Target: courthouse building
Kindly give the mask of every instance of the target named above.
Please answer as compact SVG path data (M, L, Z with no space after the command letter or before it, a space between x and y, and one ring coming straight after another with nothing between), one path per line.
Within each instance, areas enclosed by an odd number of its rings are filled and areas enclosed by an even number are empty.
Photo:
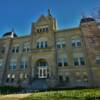
M19 85L27 87L34 89L54 88L57 87L78 87L83 86L88 87L95 86L100 87L100 23L95 20L94 18L90 17L84 17L80 19L79 27L73 27L73 28L57 30L56 25L56 20L51 14L50 10L48 10L48 14L49 15L45 16L44 15L40 16L36 22L32 23L31 31L29 35L25 36L18 36L14 31L10 32L6 32L0 39L0 85L20 86Z

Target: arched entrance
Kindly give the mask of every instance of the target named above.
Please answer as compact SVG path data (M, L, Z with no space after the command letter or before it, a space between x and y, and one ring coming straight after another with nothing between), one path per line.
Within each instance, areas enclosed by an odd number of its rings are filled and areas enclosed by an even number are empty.
M35 66L37 66L38 74L38 78L47 78L48 76L48 63L45 61L47 60L41 59L37 61L37 65Z

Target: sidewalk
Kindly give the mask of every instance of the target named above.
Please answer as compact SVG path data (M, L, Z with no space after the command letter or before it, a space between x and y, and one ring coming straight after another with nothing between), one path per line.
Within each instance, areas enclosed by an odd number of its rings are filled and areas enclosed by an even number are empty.
M14 94L4 95L0 95L0 100L19 100L32 94L28 93L26 94Z

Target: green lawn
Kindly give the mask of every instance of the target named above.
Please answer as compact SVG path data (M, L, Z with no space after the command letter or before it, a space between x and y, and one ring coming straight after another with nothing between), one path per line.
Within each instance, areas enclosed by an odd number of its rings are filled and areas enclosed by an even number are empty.
M20 100L100 100L100 89L82 89L80 90L68 90L56 91L42 92L37 93L33 93L29 96L23 99Z

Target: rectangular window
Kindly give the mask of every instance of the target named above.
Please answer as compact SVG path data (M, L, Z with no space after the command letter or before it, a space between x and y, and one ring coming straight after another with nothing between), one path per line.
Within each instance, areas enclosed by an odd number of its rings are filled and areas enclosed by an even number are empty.
M83 57L80 57L80 65L85 65L85 61Z
M77 43L77 47L80 47L81 46L81 42L79 40Z
M5 53L5 47L2 47L1 49L1 53Z
M9 66L11 70L16 70L16 63L17 62L13 61L9 64L11 65Z
M21 70L22 69L26 69L28 65L27 66L27 61L22 61L20 65Z
M62 82L63 82L63 76L61 74L59 77L59 81Z
M16 47L16 53L20 52L19 51L19 47Z
M44 44L42 40L41 44L41 48L44 48Z
M63 43L62 46L62 48L65 48L65 43Z
M79 62L78 58L74 58L74 64L75 66L79 66Z
M2 58L1 60L0 58L0 68L2 68L3 62Z
M45 42L45 48L47 48L48 47L47 42L46 40Z
M46 29L46 32L48 32L48 26Z
M67 58L65 58L63 59L64 65L64 66L68 66Z
M59 67L63 66L62 61L62 59L58 59L58 65Z
M62 62L58 62L58 66L61 67L62 66Z
M72 46L72 47L76 47L75 43L73 41Z
M12 53L15 53L15 48L12 48Z
M97 56L96 59L96 64L100 64L100 56Z
M70 79L69 80L69 76L66 76L65 78L65 82L69 83Z
M76 39L77 40L72 40L72 47L80 47L81 45L81 41Z
M85 65L85 61L84 57L77 57L75 58L74 59L74 65L77 66Z
M38 34L40 32L38 28L37 30Z
M39 48L39 42L37 42L37 48Z
M60 44L57 44L57 48L61 48Z

